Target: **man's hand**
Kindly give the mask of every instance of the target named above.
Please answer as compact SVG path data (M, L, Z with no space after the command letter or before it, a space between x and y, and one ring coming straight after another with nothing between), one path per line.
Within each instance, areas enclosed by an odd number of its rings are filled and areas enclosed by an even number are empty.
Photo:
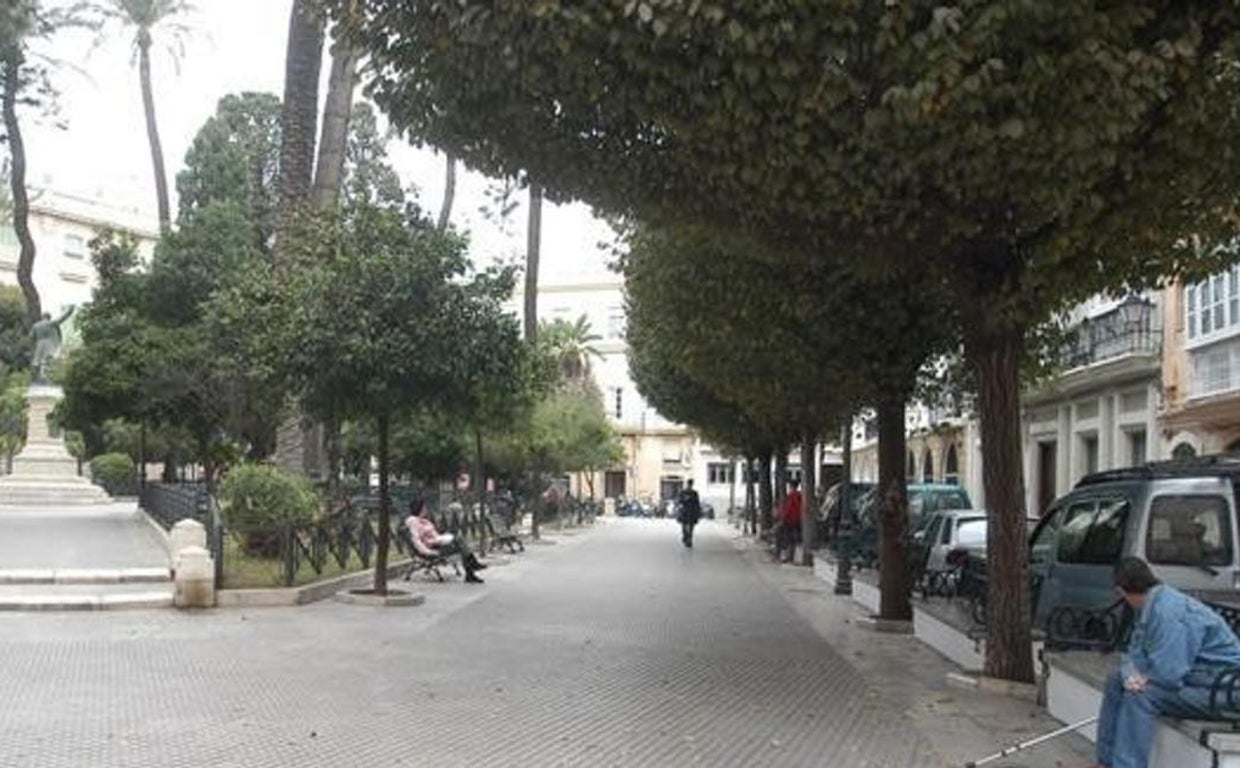
M1140 692L1146 689L1148 682L1148 678L1138 673L1133 673L1124 680L1124 689L1130 692Z

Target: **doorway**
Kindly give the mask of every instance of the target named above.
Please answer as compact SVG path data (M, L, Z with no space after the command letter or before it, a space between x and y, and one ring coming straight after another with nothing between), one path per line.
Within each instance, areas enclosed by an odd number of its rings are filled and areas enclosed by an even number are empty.
M1037 495L1038 515L1040 516L1048 509L1056 495L1057 442L1038 442Z

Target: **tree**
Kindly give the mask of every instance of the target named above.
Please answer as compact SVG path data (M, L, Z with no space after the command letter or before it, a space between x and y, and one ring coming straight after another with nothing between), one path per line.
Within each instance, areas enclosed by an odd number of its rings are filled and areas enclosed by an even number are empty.
M279 171L279 227L286 227L299 207L309 199L312 189L318 116L318 90L324 40L324 19L311 0L293 0L291 11L285 63L285 86L281 122L282 133Z
M180 51L180 38L187 29L175 20L190 12L193 6L186 0L105 0L98 6L105 18L133 30L133 45L139 66L140 85L156 189L158 218L162 231L171 227L169 196L162 147L158 130L152 84L150 50L157 30L167 32L172 40L171 48L175 57Z
M400 126L494 174L526 169L561 196L582 198L606 210L655 220L687 217L735 231L766 232L771 259L792 265L831 257L868 276L898 274L909 266L927 265L949 283L960 307L959 330L976 380L986 461L984 479L990 521L987 674L1019 680L1032 680L1020 460L1017 368L1025 332L1060 307L1098 292L1216 268L1231 256L1215 247L1233 235L1235 180L1223 170L1234 158L1237 19L1233 10L1210 3L1079 5L1042 0L1015 4L791 2L742 13L723 2L597 3L588 8L542 4L493 7L487 2L376 2L360 34L374 42L375 97Z
M235 203L245 215L253 232L255 246L265 253L270 253L274 236L281 137L281 105L278 97L268 93L245 92L223 96L218 103L215 114L205 122L196 135L185 157L185 168L176 177L179 200L179 221L183 224L196 213L215 201Z
M529 201L524 298L524 336L527 343L533 343L537 336L538 326L537 301L541 246L541 212L543 196L543 186L530 181L528 193Z
M603 338L594 332L585 314L571 322L559 318L549 323L542 322L539 335L550 349L560 367L565 382L580 385L591 378L591 358L602 359L602 354L594 345Z
M25 300L27 321L32 324L43 314L40 299L33 281L33 267L36 254L36 246L29 227L29 198L26 184L27 160L23 135L18 113L18 106L52 109L56 94L51 85L48 64L32 55L30 48L34 42L48 39L61 27L77 23L76 8L50 9L44 7L36 0L16 0L0 8L0 115L4 130L0 137L7 145L9 158L9 181L12 224L20 245L17 275Z
M391 537L389 488L392 428L402 418L423 408L450 407L461 396L464 368L462 351L473 341L460 331L471 326L471 281L465 278L464 240L440 233L415 209L407 211L361 205L346 218L319 218L303 221L302 228L286 241L288 250L283 264L255 263L244 278L219 295L215 312L225 330L245 344L251 365L276 371L279 379L300 396L301 407L314 418L365 421L374 427L381 503L374 588L379 595L387 593L387 559Z
M334 208L339 201L343 179L351 113L353 106L353 93L357 84L358 51L345 37L342 30L338 28L332 48L332 61L325 104L322 131L314 178L313 197L315 206L326 209Z

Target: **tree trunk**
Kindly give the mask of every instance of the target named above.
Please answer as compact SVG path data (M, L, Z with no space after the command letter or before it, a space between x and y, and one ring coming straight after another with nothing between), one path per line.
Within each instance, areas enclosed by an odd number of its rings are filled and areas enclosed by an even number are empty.
M840 526L846 524L851 526L856 522L851 520L852 494L851 484L852 466L852 420L851 415L846 419L841 436L842 447L841 466L842 482L838 496L839 512L834 521L830 521L832 526L831 535L832 540L838 539ZM844 519L847 514L849 519ZM850 530L856 530L850 526Z
M162 147L157 125L150 66L150 54L151 38L148 30L142 28L138 37L140 82L145 116L146 129L151 156L156 189L158 218L161 231L167 231L171 227L169 196Z
M524 306L524 336L526 341L531 343L536 340L538 327L537 304L538 280L541 239L541 213L543 190L539 184L531 182L529 188L529 215L528 222Z
M475 461L474 474L471 481L476 489L480 527L479 551L482 556L486 554L487 541L485 519L486 521L486 483L483 440L481 429L476 426L473 431L475 443Z
M907 489L905 471L906 438L905 433L905 398L891 397L877 405L879 437L879 508L880 524L879 539L880 579L880 618L905 621L913 618L907 582L904 540L908 519Z
M1023 682L1034 682L1034 670L1031 646L1030 587L1024 506L1024 486L1020 432L1019 367L1022 351L1023 331L993 321L999 313L980 311L971 320L972 328L966 331L966 353L976 375L982 444L985 456L983 464L983 484L988 520L987 553L988 572L986 657L984 671L988 676Z
M816 498L816 474L814 470L816 463L816 449L817 439L815 435L808 433L803 438L801 447L802 481L801 488L803 501L802 514L802 542L801 565L808 566L813 565L812 552L816 548L817 518L814 502Z
M357 79L358 51L341 40L337 40L332 50L332 63L324 109L323 121L313 185L313 198L315 207L321 210L334 210L338 203L341 191L354 91Z
M3 118L11 162L10 175L13 228L20 245L20 250L17 273L18 281L26 302L26 317L31 326L41 318L42 312L40 298L32 278L36 249L29 227L29 200L26 185L26 168L27 162L24 143L16 110L19 91L19 74L24 62L20 52L13 52L5 63L6 74L2 102Z
M771 475L773 459L771 451L767 451L759 457L759 508L760 517L757 535L761 536L772 529L774 523L773 506L773 492Z
M541 472L535 471L531 479L530 497L531 521L531 537L535 540L540 539L540 529L539 518L540 508L543 502L540 491L541 485Z
M318 106L318 89L324 40L324 22L309 0L294 0L291 12L286 57L284 98L282 107L278 228L282 231L288 226L295 211L310 195L314 162ZM279 233L277 239L277 255L281 250Z
M389 417L385 414L377 418L377 448L379 468L379 485L380 507L378 519L378 530L374 580L374 594L382 596L387 594L387 565L391 537L390 522L389 463Z
M774 481L773 513L780 509L787 493L788 467L788 454L791 449L787 446L781 446L777 451L774 458Z
M437 227L440 232L446 231L450 221L451 212L453 207L456 187L456 157L449 151L446 155L446 172L444 197L438 219Z

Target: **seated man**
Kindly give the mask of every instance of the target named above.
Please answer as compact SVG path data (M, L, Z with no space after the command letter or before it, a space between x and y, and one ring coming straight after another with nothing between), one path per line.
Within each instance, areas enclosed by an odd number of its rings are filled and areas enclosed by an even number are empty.
M1240 642L1221 616L1199 601L1159 582L1143 559L1127 557L1118 562L1114 578L1117 589L1137 613L1127 651L1122 657L1120 667L1107 678L1097 729L1096 766L1107 768L1147 768L1155 717L1162 715L1185 718L1207 717L1211 681L1221 669L1240 664Z
M464 540L451 534L442 534L438 532L422 499L415 498L410 504L410 516L405 520L416 548L427 550L431 554L458 554L465 569L465 581L471 583L483 583L482 579L477 576L476 572L485 569L486 565L480 562L472 552Z

